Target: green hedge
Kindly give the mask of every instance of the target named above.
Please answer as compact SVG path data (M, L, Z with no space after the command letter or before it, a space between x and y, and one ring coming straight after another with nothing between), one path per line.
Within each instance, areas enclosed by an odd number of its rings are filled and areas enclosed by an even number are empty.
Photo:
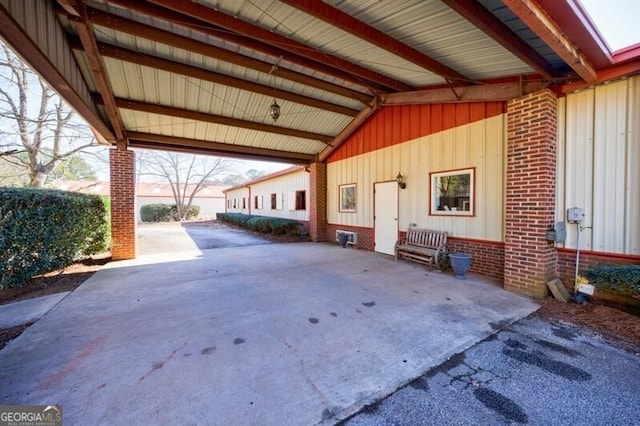
M82 257L106 251L110 243L109 203L106 197L53 190L47 190L31 188L0 188L0 288L19 287L34 276L70 265Z
M141 218L142 222L163 222L172 221L172 206L168 204L149 204L141 207Z
M257 232L262 233L295 235L299 235L300 229L300 223L294 220L288 219L244 214L240 213L217 213L217 218L222 221Z
M140 213L141 222L164 222L177 221L177 206L174 204L151 204L142 206ZM188 211L186 219L191 220L197 218L200 212L200 207L196 205L192 205Z
M640 265L609 265L603 264L586 269L583 274L589 281L589 283L600 289L608 289L632 293L630 294L640 297Z

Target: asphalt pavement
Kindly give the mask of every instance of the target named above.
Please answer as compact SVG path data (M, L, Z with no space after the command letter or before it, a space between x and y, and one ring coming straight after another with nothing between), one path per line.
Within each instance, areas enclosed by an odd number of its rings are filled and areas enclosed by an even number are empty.
M344 426L479 425L523 424L540 425L640 425L640 357L616 348L589 331L566 323L553 323L530 317L521 320L463 352L453 356L446 362L424 374L380 402L368 406L355 416L344 422Z

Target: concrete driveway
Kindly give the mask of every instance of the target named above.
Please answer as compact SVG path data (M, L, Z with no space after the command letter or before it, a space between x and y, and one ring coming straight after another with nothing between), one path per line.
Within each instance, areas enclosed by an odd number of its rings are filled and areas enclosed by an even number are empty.
M306 425L334 423L389 394L447 360L538 308L531 300L503 291L498 284L476 277L463 281L409 262L396 263L389 256L323 243L291 244L259 244L203 250L191 249L144 255L135 260L110 263L52 309L44 317L0 352L0 404L62 404L65 424L135 424Z

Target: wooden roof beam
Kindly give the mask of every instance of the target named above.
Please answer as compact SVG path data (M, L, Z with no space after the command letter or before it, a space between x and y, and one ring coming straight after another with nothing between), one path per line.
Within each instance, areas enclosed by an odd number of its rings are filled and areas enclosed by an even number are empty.
M357 116L330 142L326 148L318 154L318 160L323 161L349 137L354 132L364 123L368 120L371 115L380 107L375 101L373 104L365 107L358 116Z
M315 0L279 0L282 2L305 13L332 25L365 41L377 46L409 61L449 81L470 82L469 78L413 48L393 38L371 26L324 2Z
M363 83L362 79L338 67L334 67L330 63L314 61L303 55L299 55L282 49L275 45L238 34L212 24L208 24L187 15L138 0L109 0L109 3L119 5L146 15L167 21L207 35L258 51L276 58L281 58L287 61L345 81L364 87L368 84L372 85L369 89L384 91L382 87L371 82Z
M117 140L118 147L122 149L126 148L126 133L117 108L115 102L113 92L106 72L104 63L98 49L95 35L87 17L86 5L82 2L76 2L75 7L78 16L70 13L69 18L71 24L77 33L81 42L97 88L103 100L106 114ZM66 3L66 7L70 7L70 3Z
M273 69L273 64L233 52L202 42L128 19L101 11L97 9L87 8L90 23L125 33L189 51L268 74L270 73L275 76L342 96L351 98L366 103L372 100L370 96L354 90L316 78L280 67Z
M596 70L587 58L582 54L578 48L565 34L562 30L535 0L503 0L504 4L537 35L577 73L582 79L588 83L594 82L597 79Z
M178 117L186 119L248 129L265 132L320 141L327 144L333 139L333 136L294 129L257 122L240 119L218 115L197 111L145 102L131 100L120 98L115 98L116 105L120 108L174 117Z
M116 143L116 138L112 131L92 108L73 88L62 73L54 66L42 51L24 31L22 27L14 19L4 6L0 3L0 34L23 59L40 75L46 80L48 84L62 96L88 123L94 129L110 143Z
M274 89L268 86L211 71L205 69L126 49L104 43L98 43L98 48L102 56L111 58L190 77L269 96L274 96ZM277 89L277 98L349 116L358 115L358 110L308 97L296 93ZM79 40L71 36L69 40L73 49L83 49Z
M554 70L546 60L534 49L515 34L512 30L478 2L463 0L442 0L446 5L455 11L475 26L508 50L542 76L547 79L551 79L554 75Z
M514 83L485 84L483 85L455 87L455 93L449 88L444 88L421 90L410 92L393 93L381 95L380 105L386 106L393 105L407 105L430 104L452 103L475 102L507 101L541 89L545 87L547 83L539 82L525 82L522 84L514 82Z
M310 154L282 151L228 144L203 140L192 139L139 132L129 132L130 147L139 148L178 151L178 152L197 153L253 160L268 161L276 161L297 164L309 164L314 161L316 155Z
M319 62L331 64L332 66L341 68L350 73L358 76L365 80L373 82L383 86L392 91L403 91L410 90L411 86L367 68L358 65L336 56L320 51L302 43L237 18L222 13L213 9L197 3L180 0L149 0L153 3L200 20L257 40L273 44L280 48L309 58Z

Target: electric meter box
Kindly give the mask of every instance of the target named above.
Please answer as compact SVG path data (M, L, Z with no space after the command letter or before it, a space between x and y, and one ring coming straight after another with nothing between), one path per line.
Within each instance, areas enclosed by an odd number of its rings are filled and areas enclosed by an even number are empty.
M584 221L585 216L584 211L582 208L574 207L573 208L569 208L567 211L567 221L571 223L580 223Z

